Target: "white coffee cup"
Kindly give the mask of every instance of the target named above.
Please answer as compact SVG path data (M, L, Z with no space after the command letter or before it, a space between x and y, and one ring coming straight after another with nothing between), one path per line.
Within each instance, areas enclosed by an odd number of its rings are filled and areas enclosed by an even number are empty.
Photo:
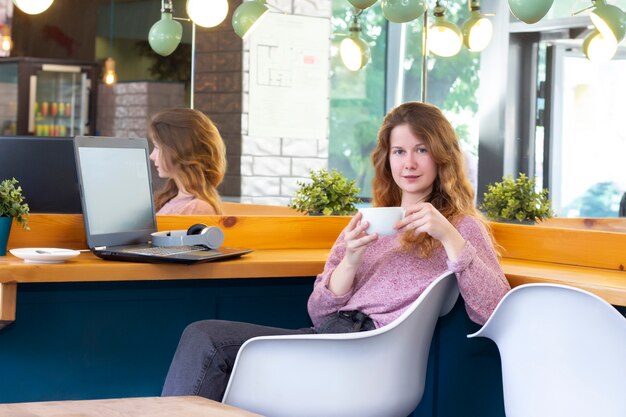
M367 221L369 225L365 232L369 234L388 235L395 235L398 231L394 227L395 224L404 217L404 209L401 207L375 207L371 208L362 208L358 210L362 215L362 221Z

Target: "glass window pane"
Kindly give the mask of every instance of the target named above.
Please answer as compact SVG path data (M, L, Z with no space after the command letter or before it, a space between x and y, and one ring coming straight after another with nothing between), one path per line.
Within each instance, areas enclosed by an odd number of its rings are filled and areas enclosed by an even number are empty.
M478 103L477 96L479 81L480 53L470 52L463 45L460 51L456 56L446 58L437 56L431 53L427 59L427 94L426 101L441 108L444 113L453 125L466 154L466 161L469 167L470 178L475 184L476 180L478 137ZM404 101L421 100L422 44L423 19L418 19L407 24L407 34L404 67ZM466 3L460 3L448 2L446 12L446 18L461 27L469 16L469 11ZM429 25L433 23L432 11L429 15ZM484 14L489 10L483 10Z
M362 37L371 47L371 61L365 68L357 72L351 72L343 65L339 56L339 43L345 38L338 34L347 34L352 11L349 2L333 2L333 16L332 20L334 37L331 52L331 88L330 121L329 167L342 171L348 178L355 179L363 197L371 197L371 182L373 174L370 161L370 155L376 143L378 129L384 116L385 84L386 26L379 4L369 8L361 15Z
M626 188L626 170L624 166L624 157L626 153L626 137L624 126L624 117L626 110L623 94L626 89L626 59L617 59L601 64L593 63L581 56L567 54L563 59L562 95L556 98L562 107L562 120L555 122L561 126L560 167L556 165L551 168L559 170L555 178L560 178L560 183L554 184L557 188L559 206L554 207L560 217L617 217L620 199Z

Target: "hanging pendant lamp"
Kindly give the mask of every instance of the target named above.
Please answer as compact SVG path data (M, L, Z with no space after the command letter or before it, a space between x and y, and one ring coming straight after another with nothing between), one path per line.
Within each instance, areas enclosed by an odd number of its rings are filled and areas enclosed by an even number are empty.
M593 30L590 35L586 37L583 43L583 51L588 60L595 62L606 62L612 59L617 50L617 43L611 38L607 39L597 30Z
M376 3L377 0L348 0L348 1L351 5L357 9L363 10L371 6Z
M169 56L178 46L182 38L182 27L181 23L173 19L173 8L171 0L162 0L161 19L155 23L153 25L150 30L148 39L151 47L155 52L163 56Z
M45 11L50 7L54 0L13 0L14 5L25 13L32 15L40 14Z
M388 20L395 23L404 23L409 22L423 15L427 9L428 5L427 0L381 0L381 7L384 17Z
M591 12L591 19L596 29L607 39L613 38L618 45L623 40L626 33L626 15L621 9L613 5L607 4L605 0L594 0L595 7Z
M10 52L13 47L13 42L11 36L11 27L5 24L1 26L0 37L0 50L6 53Z
M246 38L263 19L268 11L269 10L265 0L252 0L250 1L246 1L237 7L233 14L232 23L233 28L237 35L244 39Z
M370 49L368 44L361 37L361 27L358 20L359 13L353 16L353 19L349 29L350 33L348 37L342 40L340 47L340 56L343 63L349 70L355 72L360 70L366 66L370 59Z
M434 11L435 21L432 26L428 29L427 35L428 49L436 55L443 57L450 57L455 55L461 50L463 35L457 25L445 19L445 8L440 5L438 0Z
M470 1L470 18L462 25L463 43L471 52L479 52L485 49L491 40L493 32L493 26L487 15L480 13L480 6L478 1Z
M555 0L508 0L509 9L516 18L526 23L531 24L535 23L542 19L548 12Z
M187 0L186 6L186 10L189 17L196 25L207 28L216 26L222 23L225 19L229 10L229 5L228 0Z

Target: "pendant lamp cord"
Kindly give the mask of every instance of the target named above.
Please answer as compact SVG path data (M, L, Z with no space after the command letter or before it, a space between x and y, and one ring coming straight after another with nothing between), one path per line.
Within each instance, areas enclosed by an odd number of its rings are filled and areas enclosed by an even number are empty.
M115 1L111 0L110 7L110 12L109 33L109 57L112 57L112 47L113 37L114 17L114 13Z

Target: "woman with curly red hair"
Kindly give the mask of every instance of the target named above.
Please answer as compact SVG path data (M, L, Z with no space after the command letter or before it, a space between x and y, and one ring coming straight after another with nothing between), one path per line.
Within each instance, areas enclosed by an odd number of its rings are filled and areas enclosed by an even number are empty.
M396 224L398 234L387 236L365 233L368 225L360 213L353 217L333 246L323 271L317 278L307 306L314 327L294 330L274 328L245 323L211 320L192 323L184 330L161 395L198 395L217 400L222 398L239 349L246 340L256 336L289 334L354 332L371 330L388 324L400 315L424 290L431 282L448 270L455 272L469 317L477 323L483 324L510 287L499 265L491 235L473 205L473 191L465 175L462 155L454 130L438 108L417 102L400 105L387 115L379 132L378 144L372 155L375 172L373 185L375 206L402 206L406 216Z
M466 176L462 152L452 126L437 107L419 102L409 102L396 107L384 119L372 157L375 172L373 183L373 206L401 206L405 211L405 216L396 226L399 233L390 237L365 233L368 224L358 212L333 246L324 271L317 279L314 291L309 301L309 312L316 326L338 310L360 311L373 319L377 327L390 323L437 277L447 270L455 271L469 318L482 325L510 287L500 267L490 231L473 204L473 190Z

